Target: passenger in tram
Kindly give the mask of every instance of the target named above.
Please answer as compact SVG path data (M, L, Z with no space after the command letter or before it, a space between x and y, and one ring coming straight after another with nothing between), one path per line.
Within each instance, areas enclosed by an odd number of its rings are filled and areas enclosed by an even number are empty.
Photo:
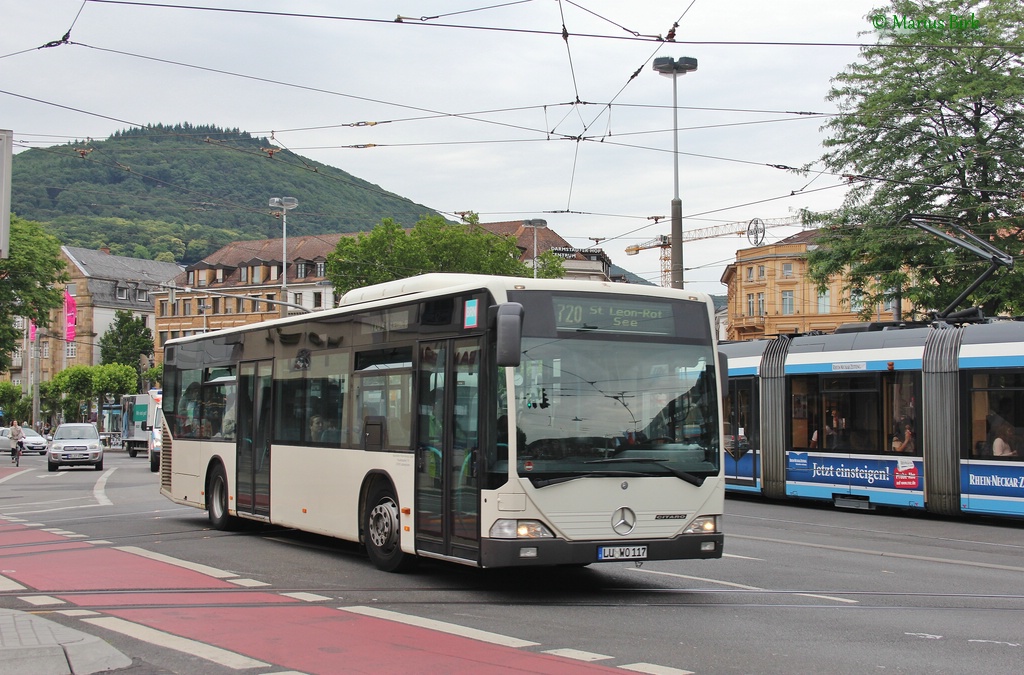
M906 418L902 423L903 431L902 435L898 434L893 437L892 442L892 451L897 453L912 454L916 451L915 435L914 431L913 422Z
M1018 454L1015 448L1016 444L1016 433L1015 428L1010 424L1005 422L997 429L995 437L992 443L992 454L996 457L1016 457Z
M314 442L318 442L322 440L324 429L324 425L321 416L317 415L310 416L310 441Z

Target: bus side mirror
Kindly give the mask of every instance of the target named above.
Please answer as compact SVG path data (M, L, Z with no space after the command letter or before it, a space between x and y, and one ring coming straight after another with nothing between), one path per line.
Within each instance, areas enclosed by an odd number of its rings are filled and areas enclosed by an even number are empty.
M497 363L498 367L515 367L520 365L521 359L521 344L524 309L520 303L510 302L498 306L496 321Z

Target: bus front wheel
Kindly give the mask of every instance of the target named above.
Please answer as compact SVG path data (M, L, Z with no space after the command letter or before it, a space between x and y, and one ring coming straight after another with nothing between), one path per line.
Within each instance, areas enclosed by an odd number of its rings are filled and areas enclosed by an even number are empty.
M226 474L223 466L218 464L212 471L208 480L206 500L210 523L216 530L231 530L232 518L228 512L228 491Z
M415 557L401 551L400 538L401 528L399 506L391 488L379 485L371 490L367 504L364 527L366 550L371 561L378 569L388 572L401 572L412 568L415 563Z

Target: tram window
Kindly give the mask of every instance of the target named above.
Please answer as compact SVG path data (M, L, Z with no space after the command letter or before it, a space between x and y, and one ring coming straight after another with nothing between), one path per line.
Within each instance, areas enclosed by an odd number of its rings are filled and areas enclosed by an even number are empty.
M995 373L976 373L971 376L969 382L969 441L968 452L973 457L1005 460L1024 458L1024 378L1019 374Z

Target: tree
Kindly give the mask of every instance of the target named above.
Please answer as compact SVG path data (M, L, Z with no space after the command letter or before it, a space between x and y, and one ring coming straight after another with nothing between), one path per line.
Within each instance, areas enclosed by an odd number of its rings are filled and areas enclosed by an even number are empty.
M829 135L823 160L829 170L846 176L853 185L840 208L829 212L804 214L807 223L823 225L815 250L808 255L810 277L823 288L830 278L841 276L849 290L862 293L866 313L880 300L907 298L920 310L944 309L986 269L988 263L922 230L893 224L907 212L955 217L975 234L1015 257L1024 252L1022 197L1024 185L1024 62L1020 45L1024 43L1024 6L1017 0L894 0L889 6L873 11L869 17L886 19L877 44L862 49L861 58L836 77L827 99L836 102L841 113L823 126ZM1024 271L1001 270L968 298L988 314L1024 312Z
M20 420L25 416L22 414L23 406L23 394L20 386L15 385L10 382L0 382L0 411L2 411L2 416L3 424L8 425L12 419L16 419Z
M327 275L340 293L360 287L432 272L450 272L532 277L532 267L520 262L515 237L500 237L478 227L450 223L438 216L423 218L408 232L392 219L385 219L370 232L354 238L344 236L327 259ZM553 255L539 257L541 276L561 278L564 274L560 259Z
M120 364L130 366L135 370L138 380L135 387L139 387L144 371L148 366L148 358L154 354L154 342L152 332L146 325L146 320L142 316L137 317L125 310L117 310L112 324L99 340L101 360L101 364ZM143 361L147 362L144 369Z
M10 369L13 352L22 346L23 330L15 327L15 317L23 317L26 324L30 321L41 327L49 325L50 311L62 307L63 295L60 285L67 281L63 262L60 258L60 242L44 233L41 224L12 216L10 228L10 251L8 259L0 259L0 373Z
M64 396L61 409L65 420L84 421L81 412L84 403L87 411L93 396L93 368L85 365L75 365L56 373L51 382Z

